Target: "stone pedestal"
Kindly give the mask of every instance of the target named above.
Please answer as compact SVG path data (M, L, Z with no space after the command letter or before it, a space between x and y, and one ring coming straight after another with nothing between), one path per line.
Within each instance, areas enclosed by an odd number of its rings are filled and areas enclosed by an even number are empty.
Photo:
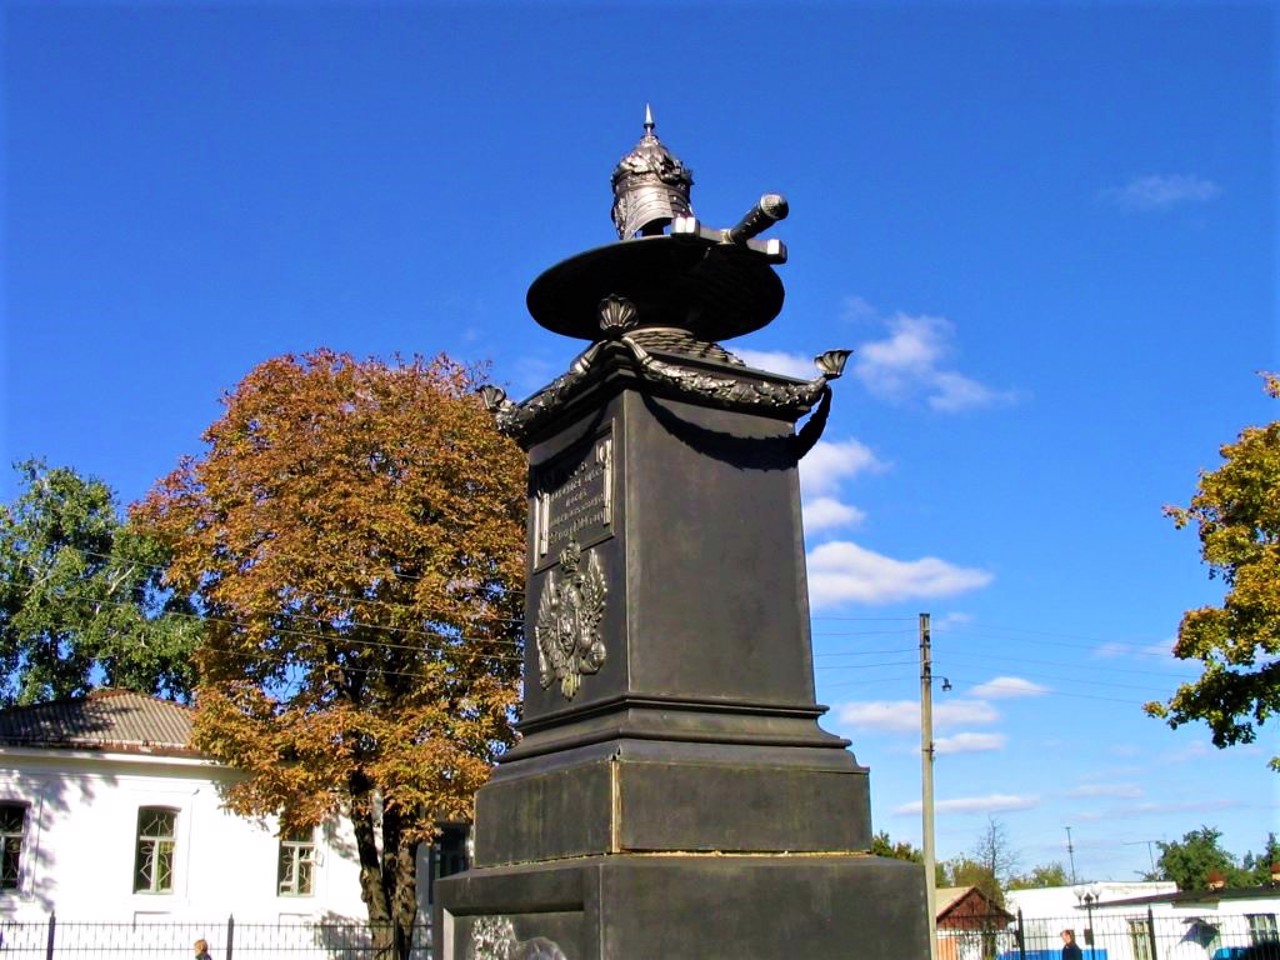
M653 957L926 958L923 876L918 866L871 857L868 779L843 740L820 729L814 694L797 468L802 448L789 417L698 402L643 382L634 356L618 344L606 344L573 398L529 438L530 500L524 737L477 796L474 870L439 883L437 957L464 960L534 956L626 960ZM544 644L562 617L598 619L599 648L558 677ZM785 383L785 379L706 358L695 365L708 376Z
M443 914L437 941L446 945L444 956L475 957L489 956L525 960L559 957L610 960L659 960L663 958L731 960L805 960L836 957L863 960L924 960L928 955L923 883L918 865L869 857L841 856L620 856L601 856L543 864L473 870L448 881L450 904Z

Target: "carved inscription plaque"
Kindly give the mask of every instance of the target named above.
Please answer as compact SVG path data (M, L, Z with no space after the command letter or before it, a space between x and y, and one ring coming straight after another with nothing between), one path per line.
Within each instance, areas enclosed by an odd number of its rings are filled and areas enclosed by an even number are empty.
M612 436L605 435L597 438L588 448L579 448L554 460L540 468L536 478L534 510L535 528L535 566L553 561L572 539L585 547L610 535L613 518L613 479Z

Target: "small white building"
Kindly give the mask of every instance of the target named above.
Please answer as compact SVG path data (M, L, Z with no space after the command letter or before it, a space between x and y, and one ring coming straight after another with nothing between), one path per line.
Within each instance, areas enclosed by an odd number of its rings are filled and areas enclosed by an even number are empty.
M59 921L114 923L158 922L221 925L230 916L249 924L307 921L363 921L367 913L361 900L354 841L347 821L335 821L301 835L278 837L274 823L248 820L223 809L219 792L239 774L190 750L191 712L184 706L125 691L97 691L88 698L0 710L0 922L42 921L55 912ZM420 861L422 921L426 919L428 864Z
M1062 929L1074 929L1084 960L1252 960L1264 946L1263 956L1280 960L1280 934L1276 928L1280 910L1280 887L1260 887L1191 891L1179 891L1175 883L1101 883L1009 892L1007 908L1021 916L1027 960L1056 960L1060 955Z

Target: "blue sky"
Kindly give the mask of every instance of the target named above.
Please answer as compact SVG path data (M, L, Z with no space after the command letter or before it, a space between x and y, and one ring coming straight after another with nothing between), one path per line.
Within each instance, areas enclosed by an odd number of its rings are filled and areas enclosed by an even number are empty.
M609 172L640 135L644 103L653 103L660 137L695 171L694 208L705 223L730 225L765 190L788 195L786 307L772 326L729 345L752 361L788 371L829 347L855 348L823 443L803 466L819 698L872 774L874 827L919 842L916 613L933 614L935 669L954 689L936 694L939 855L967 851L992 814L1004 822L1024 868L1065 857L1069 825L1081 877L1127 879L1148 866L1148 840L1174 839L1204 823L1221 827L1229 850L1258 849L1276 823L1277 778L1263 769L1270 745L1217 752L1201 729L1171 731L1139 710L1190 674L1166 654L1182 610L1221 598L1199 562L1195 533L1175 531L1160 506L1188 500L1197 476L1243 425L1277 417L1254 371L1276 367L1276 8L1262 4L672 4L7 3L3 14L4 455L10 461L36 454L104 478L131 501L198 445L223 393L266 357L325 346L364 355L438 353L492 362L494 377L522 397L562 371L582 345L540 330L523 309L526 286L550 264L611 240Z

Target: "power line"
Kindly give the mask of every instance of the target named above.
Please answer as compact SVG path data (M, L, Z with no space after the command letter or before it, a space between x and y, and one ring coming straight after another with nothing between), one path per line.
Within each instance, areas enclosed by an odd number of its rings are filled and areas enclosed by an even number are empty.
M878 623L887 622L912 623L916 622L914 617L850 617L825 615L823 616L812 616L811 619L815 621L860 622Z
M338 634L332 635L283 627L273 626L266 632L272 635L282 635L314 640L327 644L340 644L390 650L404 650L416 653L424 652L431 649L423 645L396 644L383 640L367 640ZM162 616L171 617L199 622L219 623L250 631L255 625L248 621L208 614L189 614L178 611L166 611ZM476 636L459 635L452 640L466 642L508 644L512 642ZM490 654L471 652L472 656L504 662L520 662L520 658L504 654ZM92 602L137 609L132 602L90 598ZM436 638L445 641L440 648L457 648L457 642L447 642L450 638L438 634Z
M388 633L437 639L441 636L440 632L421 630L409 627L349 620L344 625L384 631ZM327 624L338 618L324 618L300 612L278 613L272 610L267 616L281 615L291 618L306 620L320 624ZM504 623L508 624L523 623L523 619L476 616L460 618L467 623ZM113 601L104 597L85 597L90 602L119 604L125 606L137 607L134 603ZM220 618L213 615L189 615L174 611L165 611L170 615L192 616L217 622ZM488 637L487 642L503 645L520 646L520 642ZM244 619L233 621L221 617L223 621L244 624L250 622ZM27 589L28 596L36 589L34 584ZM414 609L406 605L403 609L412 613ZM404 649L412 649L405 644ZM429 619L417 613L423 619ZM328 636L319 634L313 636Z
M864 651L847 651L815 653L814 658L839 657L863 656L897 654L907 652L900 648L893 648Z
M1054 689L1046 692L1045 696L1056 696L1112 702L1141 707L1145 701L1136 701L1071 692L1059 689ZM980 682L967 677L950 674L953 681L959 680L963 682L976 684Z
M1069 669L1090 669L1090 665L1079 663L1070 663L1058 661L1049 661L1019 657L1004 657L1001 662L1015 664L1033 664L1039 666L1061 667ZM1177 679L1166 672L1109 666L1105 672L1110 673L1120 673L1159 677L1165 679ZM990 662L990 658L975 654L960 652L948 652L944 658L948 660L956 659L964 661L975 661ZM1090 679L1090 682L1101 682Z
M1117 644L1125 646L1124 654L1161 657L1171 655L1171 650L1165 652L1133 647L1124 641L1073 634L1023 628L970 624L962 624L951 628L957 633L966 634L982 633L991 634L999 633L1010 634L1009 638L989 637L981 637L977 638L995 641L1025 637L1056 637L1068 639L1085 640L1085 644L1069 643L1039 639L1037 643L1042 645L1091 650Z
M243 651L217 645L206 637L201 643L221 654L248 661L272 663L308 672L322 671L326 665L318 664L308 666L295 658L261 651ZM426 682L435 679L433 675L426 672L398 670L382 668L371 672L384 677L402 677ZM502 662L519 663L519 659L512 657L497 658L491 655L472 653L471 656L482 659L498 659ZM355 667L341 664L330 664L337 669L355 669Z
M102 553L79 548L71 548L85 555L134 565L163 573L169 568L163 564L146 563L140 560L110 553ZM429 577L423 576L387 571L384 578L410 583L421 582ZM316 557L306 557L288 553L275 553L287 560L315 563ZM354 602L391 602L355 597L342 598ZM509 589L509 596L524 596L524 589Z

